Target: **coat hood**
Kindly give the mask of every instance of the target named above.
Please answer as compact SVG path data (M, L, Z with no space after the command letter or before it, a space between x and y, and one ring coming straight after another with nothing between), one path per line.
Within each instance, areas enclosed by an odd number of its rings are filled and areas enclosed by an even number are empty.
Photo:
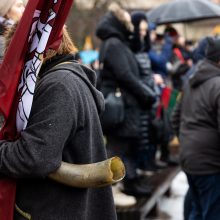
M140 25L141 21L146 21L146 22L149 26L147 18L144 12L133 12L131 15L132 21L134 28L133 37L132 35L131 43L131 47L134 52L144 51L147 52L150 50L151 46L150 37L150 33L148 28L147 33L145 37L143 42L141 42L140 35Z
M97 37L101 39L101 40L105 40L111 37L116 37L122 40L127 40L131 34L131 33L122 22L121 23L117 17L111 12L108 12L107 14L103 16L101 20L99 22L96 29L96 33Z
M96 87L97 78L95 72L86 66L79 64L75 59L74 55L65 55L63 56L57 56L46 62L45 62L40 71L39 76L41 78L48 73L60 70L68 70L72 72L72 73L76 75L83 80L86 85L87 85L91 92L97 107L98 113L101 114L104 110L104 99L102 93L97 90Z
M204 83L208 80L215 77L220 76L220 66L219 66L215 63L206 59L202 59L197 65L195 71L195 73L189 81L191 87L195 88L196 87Z
M196 49L193 52L193 59L195 63L196 61L196 63L205 58L205 55L208 44L208 37L206 37L200 40L198 45Z

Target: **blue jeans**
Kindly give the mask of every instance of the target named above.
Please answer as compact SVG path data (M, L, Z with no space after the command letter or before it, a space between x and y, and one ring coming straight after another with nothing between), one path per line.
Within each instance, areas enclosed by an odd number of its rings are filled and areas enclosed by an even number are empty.
M188 182L189 182L190 190L192 201L192 209L190 215L189 220L220 220L220 172L219 174L207 175L191 175L187 174Z
M184 220L189 220L190 215L192 210L192 198L191 194L190 189L189 189L186 194L185 196L184 203Z

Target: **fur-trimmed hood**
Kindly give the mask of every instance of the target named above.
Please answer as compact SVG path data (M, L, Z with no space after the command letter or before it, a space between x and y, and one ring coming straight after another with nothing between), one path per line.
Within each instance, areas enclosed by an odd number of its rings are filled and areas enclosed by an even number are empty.
M104 40L111 37L117 37L121 39L122 40L127 40L132 33L133 29L134 29L132 23L127 20L124 13L124 10L120 8L117 4L114 3L109 6L109 10L102 18L97 25L96 34L101 40Z
M108 11L112 13L119 21L120 22L131 32L135 31L134 30L134 27L131 21L128 21L126 17L125 18L125 13L126 11L120 7L117 3L114 3L110 4Z

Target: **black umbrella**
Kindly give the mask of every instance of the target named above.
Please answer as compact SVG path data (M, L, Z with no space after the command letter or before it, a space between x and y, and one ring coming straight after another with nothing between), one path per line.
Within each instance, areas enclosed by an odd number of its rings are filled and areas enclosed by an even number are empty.
M220 6L208 0L174 0L170 2L163 4L147 13L148 21L157 24L159 24L180 23L213 18L220 18Z

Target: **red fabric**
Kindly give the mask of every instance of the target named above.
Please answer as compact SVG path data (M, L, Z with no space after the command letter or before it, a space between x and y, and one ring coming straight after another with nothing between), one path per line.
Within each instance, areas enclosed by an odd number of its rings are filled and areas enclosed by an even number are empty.
M6 179L0 179L0 219L3 220L13 220L14 210L15 199L16 191L16 182L13 180L4 178Z
M185 60L179 48L174 48L174 52L175 54L181 62L181 63L185 63Z
M156 114L159 119L161 116L162 109L168 109L169 105L170 97L171 97L172 89L169 87L165 87L162 92L161 97L161 101L159 106L157 110L157 114Z
M18 26L14 36L10 44L0 69L0 110L6 118L3 128L0 132L0 140L5 140L12 141L17 139L19 135L16 130L16 115L18 103L20 95L17 88L19 83L24 65L27 57L29 45L28 40L31 28L34 21L33 16L36 9L41 11L40 19L43 24L48 16L48 11L55 0L29 0L23 16ZM62 29L69 11L74 0L57 0L57 3L53 9L57 14L56 19L51 20L50 24L54 27L48 41L47 48L56 49L58 48L61 41ZM2 178L0 180L0 220L13 220L14 207L16 191L16 182L10 179Z

